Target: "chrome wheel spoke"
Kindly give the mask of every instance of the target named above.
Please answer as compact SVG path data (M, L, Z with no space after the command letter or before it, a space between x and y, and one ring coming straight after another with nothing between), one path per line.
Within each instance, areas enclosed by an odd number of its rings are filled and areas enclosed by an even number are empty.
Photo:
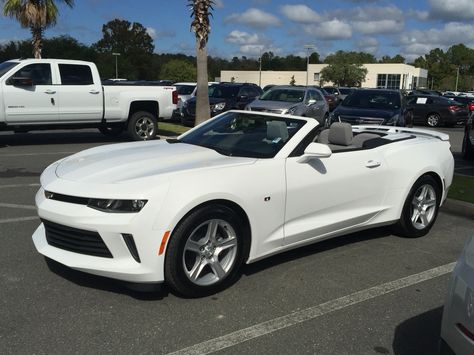
M219 224L217 220L213 220L209 221L207 230L206 235L206 240L211 242L214 243L216 242L217 229L218 229Z
M211 267L212 271L216 277L220 280L224 278L226 276L226 272L223 267L217 259L209 263L210 267Z
M428 209L436 205L436 200L434 199L427 199L424 204L427 209Z
M420 212L418 210L414 210L413 214L411 219L413 224L417 223L417 221L420 216Z
M237 240L234 238L225 238L227 239L222 239L217 242L216 254L218 255L223 251L227 249L233 248L237 246Z
M425 213L421 213L423 214L420 214L421 224L424 228L425 227L429 224L429 220L427 215Z
M196 262L195 264L189 273L189 276L192 281L197 281L202 272L204 268L207 264L207 262L205 259L197 258L196 257Z
M201 250L199 249L205 244L189 239L187 240L184 251L189 251L199 255L201 254Z

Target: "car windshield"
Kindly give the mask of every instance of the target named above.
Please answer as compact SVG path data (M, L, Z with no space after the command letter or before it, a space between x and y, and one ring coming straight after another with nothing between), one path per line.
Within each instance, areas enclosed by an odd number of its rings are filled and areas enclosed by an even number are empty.
M12 68L19 64L18 62L7 61L0 64L0 77L1 77Z
M371 91L361 91L353 91L342 103L343 106L360 108L375 109L395 109L400 108L400 95L395 92Z
M339 88L340 93L344 95L349 95L353 90L354 89L346 88Z
M195 85L175 85L177 89L177 93L180 95L191 95L195 88Z
M325 87L324 90L327 90L325 91L331 94L335 94L337 92L336 88L330 87Z
M258 158L273 158L291 138L291 137L303 127L306 121L302 120L279 117L268 116L250 113L234 112L227 112L212 120L187 134L176 142L179 142L196 145L212 149L223 155L232 156Z
M209 87L209 97L216 98L223 98L227 99L234 98L236 97L239 91L239 87L237 86L214 85Z
M290 89L284 88L273 88L263 94L260 98L260 100L267 101L293 102L302 102L304 98L305 94L305 90Z

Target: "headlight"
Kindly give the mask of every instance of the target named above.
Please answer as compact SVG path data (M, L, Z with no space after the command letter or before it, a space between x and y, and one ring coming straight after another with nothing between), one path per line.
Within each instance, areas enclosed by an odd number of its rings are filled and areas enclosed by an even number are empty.
M124 200L102 199L89 199L87 206L104 212L115 213L135 213L140 211L144 207L148 200Z
M293 106L295 107L292 107L288 109L286 114L293 115L295 115L296 112L298 107L297 106Z
M215 111L219 111L224 109L226 104L225 103L225 102L221 103L218 103L214 105L213 110Z

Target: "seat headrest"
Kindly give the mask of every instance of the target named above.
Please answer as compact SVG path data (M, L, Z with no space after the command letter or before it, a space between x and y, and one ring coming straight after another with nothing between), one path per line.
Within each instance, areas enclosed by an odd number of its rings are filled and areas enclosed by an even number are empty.
M351 143L353 138L352 127L349 123L341 122L334 122L330 127L329 131L328 140L330 144L349 146Z
M286 125L286 122L282 121L268 121L267 124L267 139L273 141L274 139L281 138L282 141L285 142L287 141L289 136L288 129Z

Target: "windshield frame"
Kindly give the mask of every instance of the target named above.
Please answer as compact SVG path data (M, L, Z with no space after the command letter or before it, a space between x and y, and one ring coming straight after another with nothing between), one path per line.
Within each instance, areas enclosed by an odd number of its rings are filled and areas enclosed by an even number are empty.
M305 89L294 88L280 87L274 87L263 93L259 98L260 101L265 101L282 102L292 104L299 104L305 101L305 97L307 96L307 90ZM296 101L280 100L275 97L278 92L280 92L280 94L278 95L284 94L286 91L286 95L291 92L295 92L302 93L302 95L301 100Z
M287 146L294 136L308 123L307 120L290 117L282 115L268 115L244 111L227 111L178 137L175 143L182 143L189 144L211 149L222 155L230 157L261 159L272 159ZM275 125L284 129L281 135L285 138L274 136L269 137L269 131L275 128ZM279 123L274 124L273 122L285 122L286 126ZM272 122L273 126L269 129L269 122Z

